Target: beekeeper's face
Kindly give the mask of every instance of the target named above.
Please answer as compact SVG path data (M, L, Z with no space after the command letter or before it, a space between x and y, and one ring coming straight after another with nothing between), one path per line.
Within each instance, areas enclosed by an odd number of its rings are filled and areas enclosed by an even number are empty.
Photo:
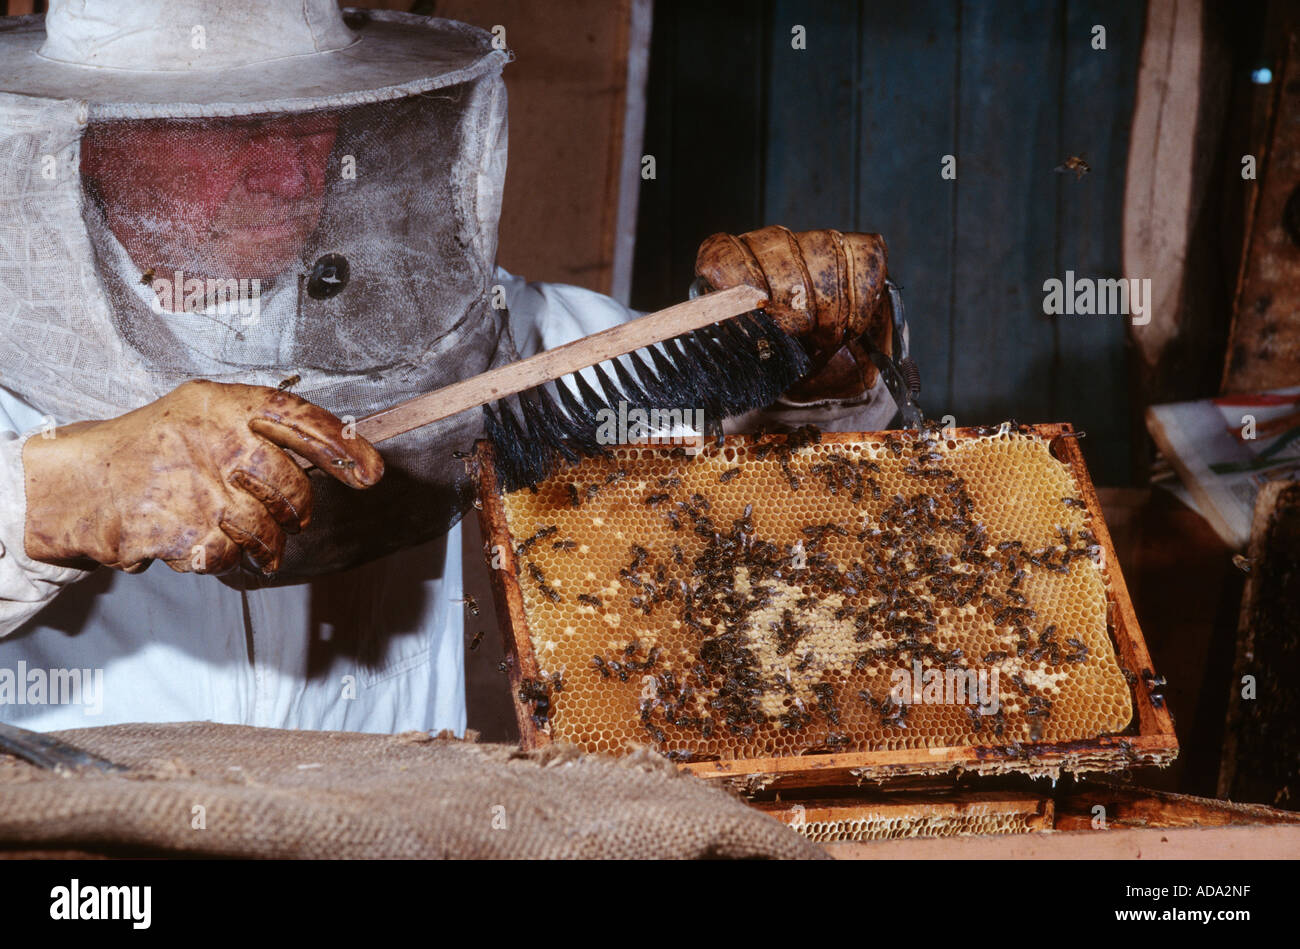
M271 279L293 263L320 218L327 163L339 125L336 114L315 113L248 119L165 120L93 123L82 141L81 168L89 189L101 201L109 226L141 270L153 267L161 273L179 269L201 277Z

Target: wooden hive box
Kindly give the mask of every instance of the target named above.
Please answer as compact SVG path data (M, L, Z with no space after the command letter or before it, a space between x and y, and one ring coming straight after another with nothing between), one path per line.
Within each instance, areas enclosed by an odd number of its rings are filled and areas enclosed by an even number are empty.
M480 513L523 747L564 740L592 751L617 753L638 744L656 747L702 778L721 779L750 792L968 772L1044 776L1169 764L1178 745L1082 455L1069 425L1004 426L899 432L732 436L695 454L668 445L612 447L610 458L584 460L530 489L502 495L488 444L479 445Z

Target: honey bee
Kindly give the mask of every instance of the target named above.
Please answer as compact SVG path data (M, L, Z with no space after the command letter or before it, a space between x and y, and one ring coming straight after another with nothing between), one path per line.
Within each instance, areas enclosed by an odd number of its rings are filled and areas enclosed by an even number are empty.
M472 639L469 647L471 651L477 650L485 634L485 631L479 630Z
M539 529L539 530L516 546L516 554L521 556L529 552L538 542L558 533L559 528L555 524Z
M474 616L479 616L480 610L476 598L466 592L458 601L463 603L467 611Z
M155 267L150 267L143 272L140 280L140 284L146 286L151 286L155 278Z
M281 391L287 391L301 382L301 376L297 374L294 374L284 379L278 384L277 389Z
M1062 164L1055 167L1054 171L1058 173L1063 173L1074 172L1076 176L1076 181L1091 171L1091 166L1080 156L1072 155L1065 160Z
M740 475L743 470L738 466L727 470L719 476L719 483L727 483Z

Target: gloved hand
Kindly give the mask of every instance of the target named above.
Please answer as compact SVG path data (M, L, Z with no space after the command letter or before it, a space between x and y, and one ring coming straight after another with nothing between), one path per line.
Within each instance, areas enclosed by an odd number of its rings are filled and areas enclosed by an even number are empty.
M866 338L885 353L892 352L892 313L886 288L887 252L881 235L819 230L794 233L778 224L737 236L718 233L704 240L697 253L696 272L714 291L744 284L763 290L772 301L765 310L785 331L802 340L816 368L786 395L805 403L821 398L851 398L871 388L878 374L861 341Z
M24 548L31 559L66 566L100 564L133 573L160 559L179 572L220 573L235 568L243 551L268 574L277 568L289 533L296 533L311 521L311 491L308 476L282 449L290 448L352 488L373 486L383 475L383 459L361 436L346 437L343 423L331 413L290 393L264 387L197 380L185 383L156 401L117 418L76 423L55 430L54 438L30 437L22 451L27 504Z

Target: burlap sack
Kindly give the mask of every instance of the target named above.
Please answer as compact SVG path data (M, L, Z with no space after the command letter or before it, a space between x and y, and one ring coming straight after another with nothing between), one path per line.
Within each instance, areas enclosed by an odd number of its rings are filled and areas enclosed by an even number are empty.
M61 776L0 755L0 853L298 858L576 858L822 857L814 844L718 788L682 773L661 757L642 752L623 758L584 756L565 746L525 754L510 746L473 743L410 733L393 736L335 732L288 731L206 723L120 725L55 733L60 738L129 768L125 773Z

